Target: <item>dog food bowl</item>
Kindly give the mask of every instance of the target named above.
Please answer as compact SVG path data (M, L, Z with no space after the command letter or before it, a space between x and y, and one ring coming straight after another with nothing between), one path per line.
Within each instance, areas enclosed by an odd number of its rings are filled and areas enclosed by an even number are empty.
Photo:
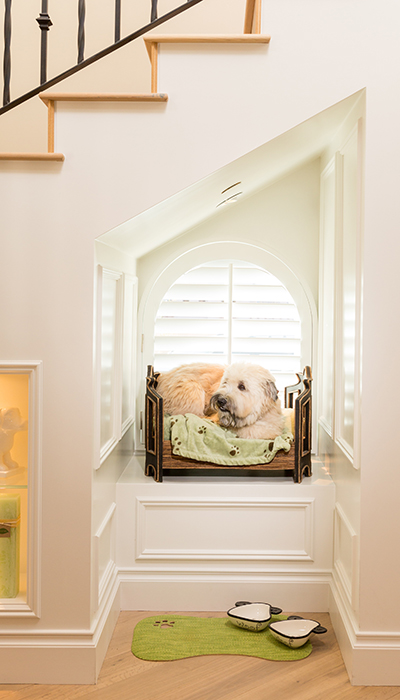
M272 614L279 614L283 611L281 609L262 602L257 602L253 603L244 601L239 601L234 605L236 606L227 611L227 614L235 625L241 628L254 631L260 631L266 628L271 618Z
M289 616L287 620L272 622L269 627L271 634L280 642L292 648L297 648L303 646L309 639L312 633L319 634L327 632L327 629L323 627L316 621L308 619L304 619L298 616Z

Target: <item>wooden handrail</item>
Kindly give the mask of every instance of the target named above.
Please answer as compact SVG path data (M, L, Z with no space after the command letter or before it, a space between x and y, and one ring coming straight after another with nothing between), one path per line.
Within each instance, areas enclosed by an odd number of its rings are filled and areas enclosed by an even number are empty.
M0 161L35 161L58 162L63 162L65 158L64 154L51 152L49 153L26 153L22 152L20 153L0 153Z

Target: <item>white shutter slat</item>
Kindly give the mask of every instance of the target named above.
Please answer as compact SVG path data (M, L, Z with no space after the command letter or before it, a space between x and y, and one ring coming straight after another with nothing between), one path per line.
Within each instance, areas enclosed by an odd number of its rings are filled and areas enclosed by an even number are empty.
M270 303L250 303L234 302L233 307L233 319L240 319L244 318L268 321L277 319L298 321L298 314L295 305Z
M222 337L220 338L197 337L194 344L192 336L182 337L173 336L169 337L159 337L155 339L155 353L170 353L191 354L195 349L195 352L208 353L221 352L227 355L227 339Z
M234 319L232 327L232 332L235 337L277 338L300 338L300 324L295 321L274 319L273 321L267 322L264 320L258 320L242 318L243 319Z
M222 303L228 303L228 289L226 285L216 285L210 284L204 285L176 284L170 288L164 298L163 303L167 301L179 301L183 302L190 301L206 301Z
M180 337L226 337L227 333L227 321L207 318L206 319L164 318L157 318L155 328L155 337L169 337L173 336Z
M262 302L269 303L293 304L293 301L286 289L281 286L274 285L268 286L263 285L243 286L235 285L233 289L233 302L247 302L258 303Z
M186 318L190 319L201 318L218 318L223 320L227 318L228 312L228 306L217 302L187 302L163 302L159 310L157 318Z

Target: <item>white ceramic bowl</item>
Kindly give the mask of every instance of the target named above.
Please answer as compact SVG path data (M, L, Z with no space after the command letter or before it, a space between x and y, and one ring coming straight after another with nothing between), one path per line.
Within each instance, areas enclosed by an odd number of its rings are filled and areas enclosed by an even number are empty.
M280 642L292 648L297 648L303 646L309 639L312 633L319 634L327 632L327 629L323 627L316 621L295 616L291 616L286 620L272 622L269 627L271 634Z
M279 608L273 607L266 603L260 602L251 603L249 602L239 601L234 605L236 606L227 611L227 614L231 619L234 624L241 628L254 631L260 631L266 628L271 618L271 614L278 614L283 611Z

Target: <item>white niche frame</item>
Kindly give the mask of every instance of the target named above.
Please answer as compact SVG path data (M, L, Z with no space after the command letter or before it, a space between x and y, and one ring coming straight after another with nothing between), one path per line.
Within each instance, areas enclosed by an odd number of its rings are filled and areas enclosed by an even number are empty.
M28 391L29 395L28 414L28 460L27 467L28 471L27 488L27 559L26 596L24 601L23 596L7 599L1 599L0 606L0 619L5 617L22 618L40 618L41 612L41 582L42 522L41 518L42 508L41 502L42 488L42 432L43 378L43 370L42 361L10 361L0 363L0 374L23 374L28 375ZM15 491L20 487L15 483Z

